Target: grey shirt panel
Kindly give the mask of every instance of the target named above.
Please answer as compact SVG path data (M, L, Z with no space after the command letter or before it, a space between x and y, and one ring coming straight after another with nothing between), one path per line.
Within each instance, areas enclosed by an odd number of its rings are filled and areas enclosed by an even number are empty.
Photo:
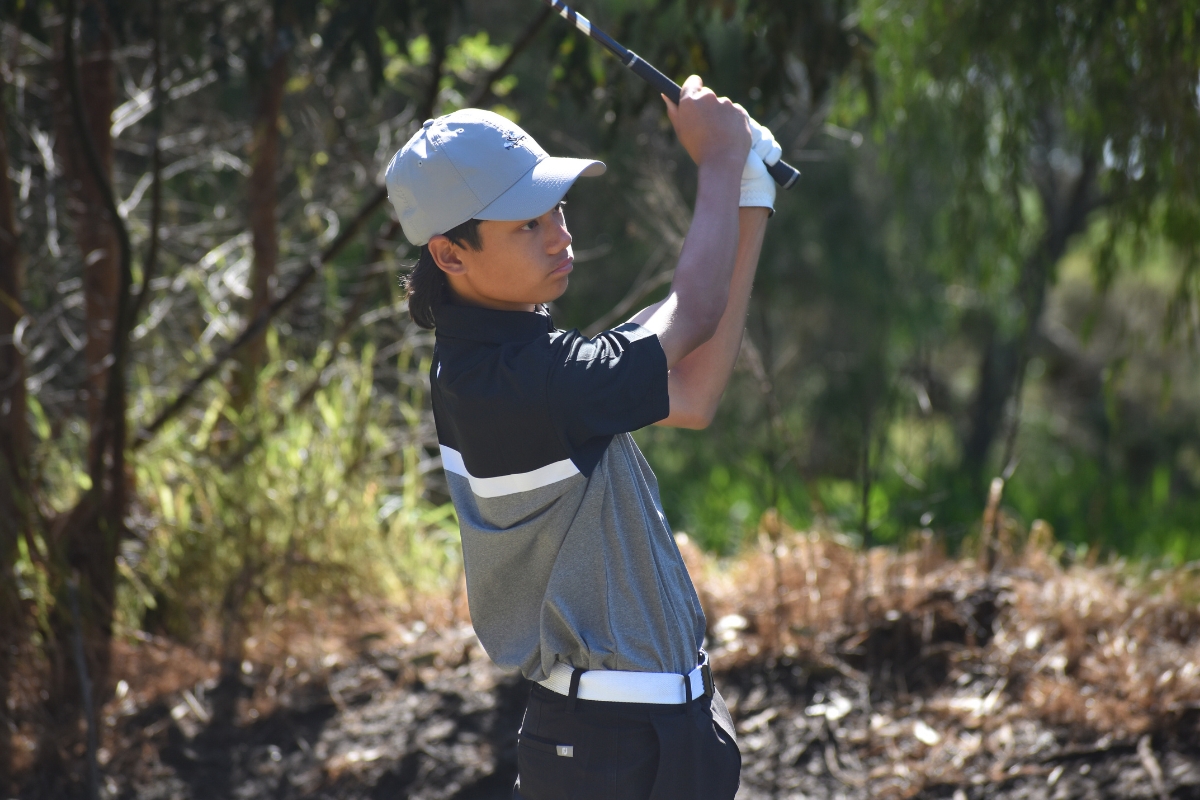
M546 608L543 614L543 643L543 669L552 668L555 658L578 668L685 673L695 667L705 628L703 611L663 511L655 477L630 434L616 434L594 472L547 589ZM559 632L547 623L561 619L570 635L556 636Z
M589 478L578 475L540 489L496 498L476 497L466 477L447 474L461 527L469 604L476 632L489 656L502 667L517 668L530 680L544 680L556 661L587 669L685 673L694 668L705 631L703 611L662 509L656 479L630 434L616 435Z
M705 628L703 611L662 509L656 477L629 433L669 414L666 357L654 333L630 323L588 339L577 331L556 331L545 314L444 306L437 310L437 346L431 372L433 405L448 483L460 522L469 602L476 632L488 654L503 667L517 668L531 680L543 680L557 661L581 668L686 673L695 667Z
M446 477L459 518L469 605L473 625L484 649L497 664L509 668L517 668L528 677L541 670L541 618L545 588L587 482L581 474L533 491L500 497L482 498L475 495L467 478L448 472Z

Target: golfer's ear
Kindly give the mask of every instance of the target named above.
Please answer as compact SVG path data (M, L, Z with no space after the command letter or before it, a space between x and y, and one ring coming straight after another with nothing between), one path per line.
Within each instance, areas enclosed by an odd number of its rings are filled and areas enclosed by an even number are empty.
M450 240L445 235L436 235L430 239L427 245L431 255L437 265L443 272L453 275L462 275L465 271L465 266L461 260L458 250Z

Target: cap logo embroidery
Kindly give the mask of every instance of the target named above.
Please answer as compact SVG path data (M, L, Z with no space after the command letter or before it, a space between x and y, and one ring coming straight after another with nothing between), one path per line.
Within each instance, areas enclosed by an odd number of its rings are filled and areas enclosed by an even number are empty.
M502 134L506 142L505 147L506 150L510 150L517 146L521 140L525 139L525 134L512 131Z

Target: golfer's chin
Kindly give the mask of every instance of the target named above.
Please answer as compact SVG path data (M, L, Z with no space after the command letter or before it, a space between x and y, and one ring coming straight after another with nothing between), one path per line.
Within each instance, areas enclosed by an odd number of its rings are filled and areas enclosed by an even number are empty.
M566 291L569 281L569 276L567 272L557 274L547 275L535 284L504 298L503 303L514 305L522 304L527 305L539 305L552 303L560 298Z
M529 301L535 304L549 304L559 299L566 291L569 281L569 274L563 273L545 277L539 286L537 292L531 294L536 294L536 299Z

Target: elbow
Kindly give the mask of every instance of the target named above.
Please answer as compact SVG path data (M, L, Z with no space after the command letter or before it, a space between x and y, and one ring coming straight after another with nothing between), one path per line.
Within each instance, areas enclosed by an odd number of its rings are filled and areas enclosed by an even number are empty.
M705 311L697 313L692 317L689 329L689 353L699 348L711 340L718 331L724 308L712 310L706 309Z
M690 338L693 343L693 349L706 343L716 335L725 312L728 301L728 291L708 290L684 305L684 318L689 322Z
M699 408L689 408L673 410L668 421L672 427L694 430L703 430L709 427L714 420L716 408L707 406Z

